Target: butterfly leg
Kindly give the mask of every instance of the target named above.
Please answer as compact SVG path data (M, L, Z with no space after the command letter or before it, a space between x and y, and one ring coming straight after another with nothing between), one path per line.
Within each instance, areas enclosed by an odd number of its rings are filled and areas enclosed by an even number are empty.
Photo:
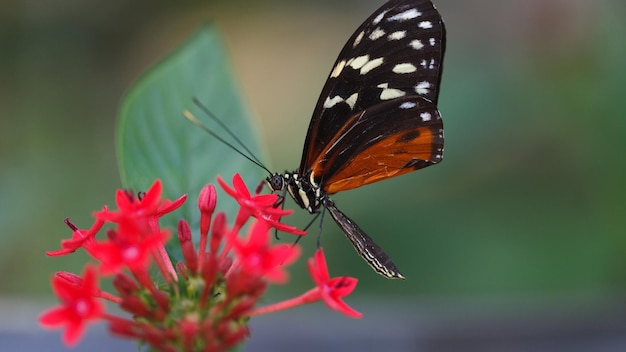
M281 190L276 201L273 205L273 208L277 208L280 207L282 211L282 209L284 209L285 200L285 196L287 191L286 189L282 191ZM278 235L278 231L275 227L274 230L274 236L276 240L280 240L279 236ZM280 217L278 220L280 221Z
M303 230L306 231L307 231L310 226L315 222L320 215L320 213L316 213L312 220L305 226ZM298 243L303 236L297 236L296 240L294 241L294 245ZM318 237L318 248L319 246L319 235ZM321 231L320 232L321 234Z
M320 248L321 246L321 235L322 233L324 216L326 208L324 207L323 206L321 213L318 213L318 216L321 214L317 239L317 248ZM316 219L317 217L317 216L315 217Z

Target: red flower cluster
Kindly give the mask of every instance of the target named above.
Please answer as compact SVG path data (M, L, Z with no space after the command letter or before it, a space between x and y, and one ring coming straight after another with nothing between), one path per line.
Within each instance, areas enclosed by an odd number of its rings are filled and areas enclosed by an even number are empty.
M216 204L216 191L214 185L208 185L200 192L198 206L201 213L199 246L194 245L189 224L180 219L177 231L184 261L173 265L164 247L171 232L160 228L159 218L181 206L186 199L185 195L174 201L161 199L162 184L157 180L143 196L137 197L126 191L118 191L116 196L117 210L111 211L106 207L95 213L95 222L88 231L79 229L66 219L66 223L73 231L72 238L61 242L61 250L46 252L51 256L67 255L82 247L97 261L97 265L87 265L82 277L61 271L52 277L52 286L62 304L41 314L40 323L47 328L66 328L62 339L69 346L79 341L87 323L102 320L109 321L111 331L119 335L140 340L159 351L223 351L241 343L248 335L247 321L252 317L322 300L331 308L357 319L362 315L340 300L354 290L358 279L348 277L330 278L322 250L316 252L314 259L309 260L309 270L317 286L300 296L263 307L255 307L270 283L285 283L288 279L286 268L300 256L299 246L284 244L272 245L270 233L273 228L301 236L305 232L279 222L280 217L289 215L291 211L274 208L278 195L251 195L240 176L235 174L232 189L221 178L217 179L227 193L238 201L240 208L233 227L229 229L224 212L214 215ZM102 299L112 302L131 314L132 318L114 316L106 312ZM98 278L112 275L117 294L106 293L98 288ZM162 277L158 287L149 274L151 263L155 263ZM106 239L97 241L96 236L106 222L113 225L106 233ZM250 219L255 219L246 236L241 236L239 232Z

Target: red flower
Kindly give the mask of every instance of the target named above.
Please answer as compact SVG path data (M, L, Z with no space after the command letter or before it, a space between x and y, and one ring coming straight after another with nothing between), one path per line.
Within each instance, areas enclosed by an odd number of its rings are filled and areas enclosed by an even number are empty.
M321 248L316 251L314 258L309 259L308 264L309 270L313 279L317 286L299 296L263 307L253 309L248 313L248 317L266 314L288 309L298 306L319 301L323 299L329 308L340 312L354 318L361 318L362 314L348 306L348 305L340 299L350 294L356 286L358 280L350 277L341 277L330 279L329 276L325 258Z
M87 267L82 280L67 280L63 275L55 275L52 279L52 283L53 289L61 301L62 305L44 312L39 319L40 324L47 328L57 328L64 325L66 329L63 335L63 339L66 345L74 345L80 338L84 330L86 324L90 321L101 318L104 314L103 306L96 298L100 291L97 285L97 279L95 270L91 267Z
M326 304L329 308L340 312L354 318L361 318L362 314L348 306L341 298L347 296L355 289L358 279L350 277L339 277L330 279L323 250L320 247L316 252L314 258L308 259L308 268L312 278L318 287L318 292L321 296Z
M235 222L235 228L239 228L252 216L267 223L272 227L282 231L300 235L307 233L279 222L280 217L291 214L292 210L284 210L274 207L279 196L275 194L257 195L251 196L250 192L244 182L240 175L237 172L233 177L233 190L228 186L220 176L217 177L218 182L229 195L236 199L240 205L240 209Z
M142 197L136 197L130 192L123 190L116 191L116 203L118 207L119 211L110 211L104 210L95 214L96 218L102 220L116 223L122 226L126 225L130 225L134 227L139 226L139 231L144 230L141 228L149 223L140 223L144 221L154 221L165 214L173 211L182 205L186 199L186 194L173 201L167 200L161 200L162 188L161 180L157 179Z
M97 219L89 230L82 230L78 228L66 218L65 221L66 225L73 231L71 239L62 240L61 245L62 249L54 251L47 251L46 254L50 256L60 256L69 254L74 252L80 247L87 246L95 241L95 235L99 232L103 225L104 221ZM103 211L106 211L108 207L104 206Z
M284 268L295 261L298 257L301 249L297 246L288 244L282 244L271 246L270 235L270 228L265 222L257 221L254 225L246 240L242 240L236 237L231 238L233 247L242 270L250 274L265 277L268 281L276 283L282 283L286 281L288 276Z
M118 207L119 211L104 211L97 214L97 217L112 222L118 222L122 219L128 217L139 217L155 215L161 202L160 198L162 191L162 186L161 181L157 179L149 189L140 199L136 197L130 192L126 190L117 190L116 195L116 203Z
M100 270L104 273L110 274L119 272L123 268L129 268L131 271L136 270L147 270L151 253L156 249L161 247L166 241L170 234L165 231L157 233L145 235L141 237L133 236L127 236L120 231L111 230L109 233L109 240L95 243L92 248L91 254L101 262Z

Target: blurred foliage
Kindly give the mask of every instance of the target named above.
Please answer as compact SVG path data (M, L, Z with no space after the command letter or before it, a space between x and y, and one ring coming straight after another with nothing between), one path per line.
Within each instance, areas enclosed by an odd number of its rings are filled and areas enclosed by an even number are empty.
M390 254L408 278L407 282L388 282L371 273L330 219L325 221L322 239L332 273L359 276L361 291L429 296L514 296L534 294L583 294L593 298L626 290L626 160L623 155L626 137L626 101L622 96L626 79L626 44L621 36L626 30L626 6L618 0L453 1L437 1L448 27L448 44L440 106L445 121L446 152L443 164L333 197L338 206L365 229ZM120 98L139 74L185 40L204 19L213 18L223 33L244 93L257 118L275 170L297 168L310 113L338 51L355 28L379 3L375 1L347 1L338 8L333 2L241 1L146 2L101 1L81 2L66 0L56 7L46 2L11 2L0 4L0 221L3 226L0 250L0 295L48 295L48 277L52 270L78 270L85 257L48 259L42 251L57 248L60 239L70 235L62 221L67 215L82 228L91 224L91 211L113 202L114 190L120 186L114 147L115 122ZM292 271L296 283L310 285L303 264ZM303 211L289 222L304 224L311 218ZM302 240L311 255L316 240Z

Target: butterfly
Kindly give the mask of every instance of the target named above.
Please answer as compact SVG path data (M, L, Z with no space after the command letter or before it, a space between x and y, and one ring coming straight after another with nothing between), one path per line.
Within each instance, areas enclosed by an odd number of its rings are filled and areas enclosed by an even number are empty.
M362 23L343 47L332 69L319 98L309 125L299 168L292 172L271 174L267 179L270 189L275 192L288 192L298 205L312 214L327 210L360 255L376 272L388 278L405 279L390 257L358 225L339 210L329 196L333 194L405 174L441 162L443 155L443 124L437 106L445 45L445 28L441 17L430 0L393 0L387 2Z

